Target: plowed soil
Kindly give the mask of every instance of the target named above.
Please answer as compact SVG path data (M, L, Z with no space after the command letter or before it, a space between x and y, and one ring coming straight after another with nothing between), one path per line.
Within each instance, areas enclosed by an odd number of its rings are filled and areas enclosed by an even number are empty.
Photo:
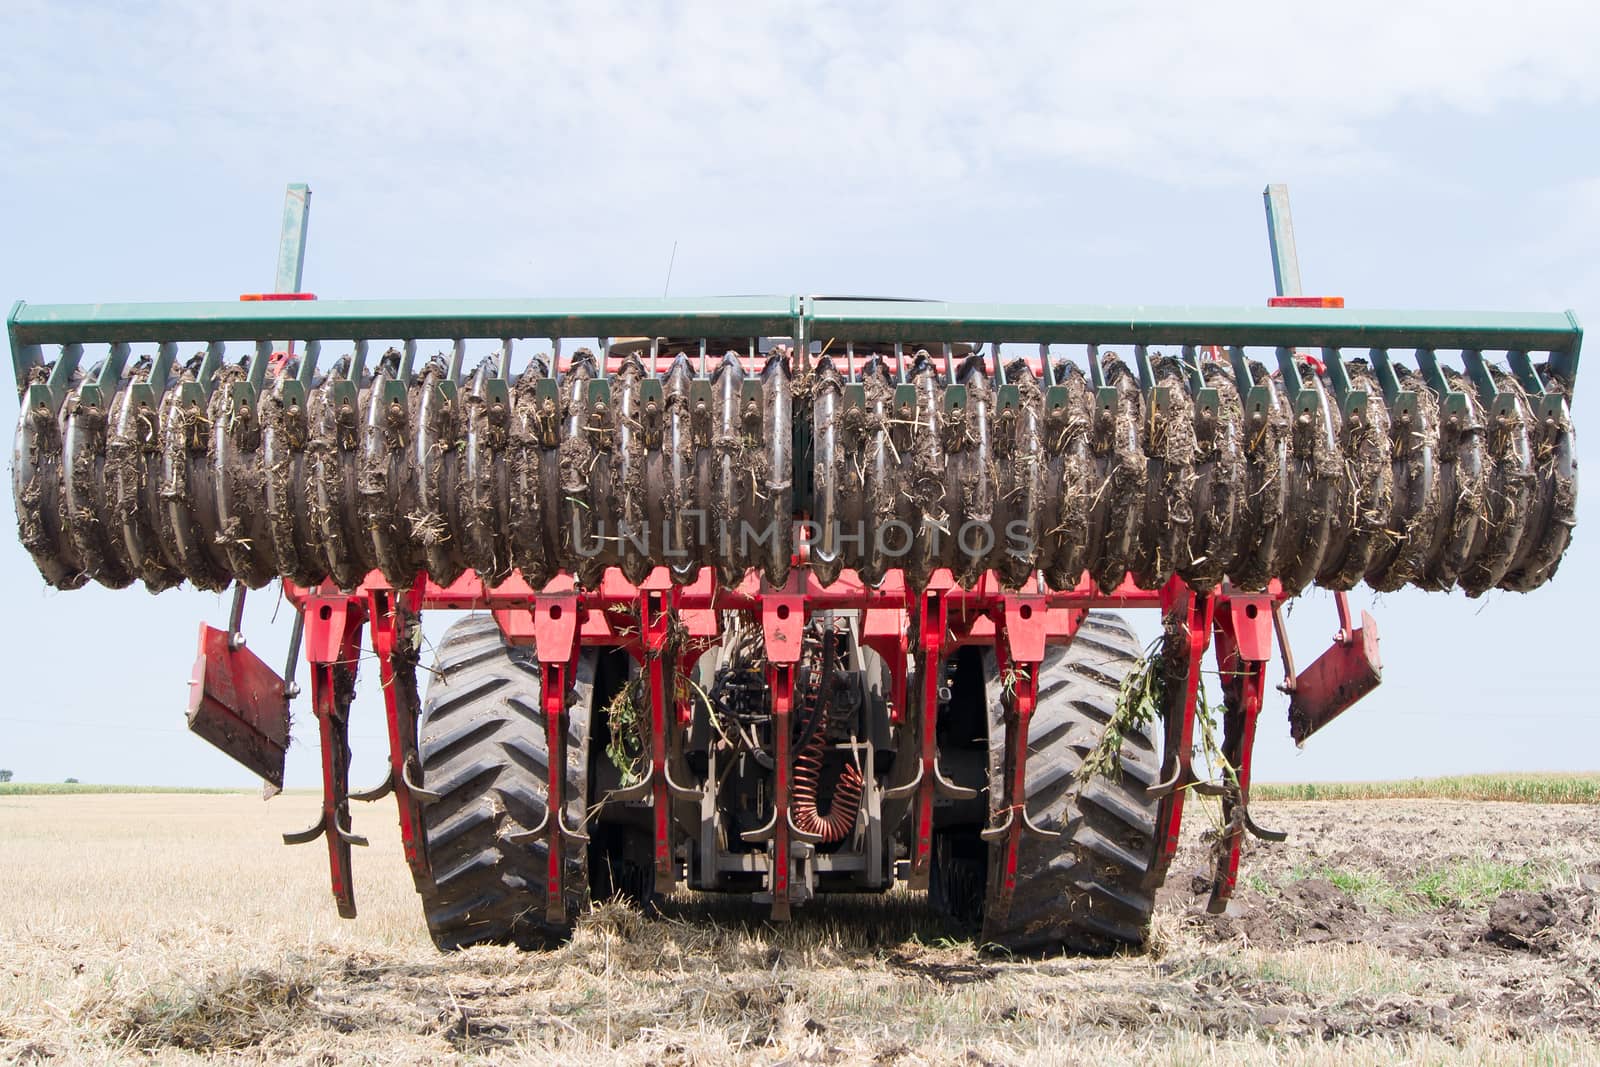
M276 835L313 821L313 797L189 796L0 796L0 1062L176 1062L215 1057L233 1062L854 1063L1149 1063L1600 1062L1599 806L1411 800L1259 803L1256 821L1291 833L1285 844L1250 844L1235 905L1222 917L1204 913L1207 813L1197 810L1162 900L1153 951L1143 956L1020 960L991 955L931 918L915 894L809 906L792 925L773 927L742 901L673 900L659 919L607 904L584 919L572 944L544 955L488 948L441 956L426 939L387 803L358 811L356 828L374 842L357 856L358 919L342 923L328 898L322 845L286 849Z

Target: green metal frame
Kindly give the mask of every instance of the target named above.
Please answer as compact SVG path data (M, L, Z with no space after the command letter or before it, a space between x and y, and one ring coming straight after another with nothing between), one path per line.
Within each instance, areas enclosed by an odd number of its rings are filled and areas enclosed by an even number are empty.
M1245 346L1367 348L1376 347L1544 351L1576 354L1582 335L1574 315L1567 313L1501 313L1233 307L957 304L953 303L891 303L825 300L810 303L808 319L813 338L827 337L831 331L855 340L912 342L947 337L1006 342Z
M1477 381L1476 355L1484 351L1507 352L1508 363L1526 386L1541 385L1526 354L1549 352L1551 369L1571 382L1576 376L1582 331L1573 313L1407 311L1241 307L1184 307L975 304L766 296L699 299L321 301L15 305L6 323L19 388L43 359L42 345L64 346L50 386L64 395L84 343L205 342L217 353L224 341L267 343L268 337L318 342L611 337L622 335L697 337L787 336L799 339L923 343L951 340L1108 345L1205 345L1376 350L1380 352L1393 348L1418 350L1426 374L1435 349L1471 352L1467 367Z
M737 297L714 299L511 299L378 301L348 300L42 305L16 304L7 323L13 346L46 343L189 341L254 341L270 336L306 340L532 338L637 335L704 336L789 335L802 310L798 297Z

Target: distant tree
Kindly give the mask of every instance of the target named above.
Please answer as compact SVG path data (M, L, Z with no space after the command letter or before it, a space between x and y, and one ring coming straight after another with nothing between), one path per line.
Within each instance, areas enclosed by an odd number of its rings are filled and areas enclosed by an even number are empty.
M65 784L79 784L79 780L74 777L70 777L65 780Z
M12 780L13 776L13 772L8 769L0 769L0 782L8 782Z

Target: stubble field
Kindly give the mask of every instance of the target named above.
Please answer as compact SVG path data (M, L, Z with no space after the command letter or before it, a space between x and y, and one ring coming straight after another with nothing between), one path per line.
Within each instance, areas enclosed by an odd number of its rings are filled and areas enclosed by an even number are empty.
M0 1062L392 1062L691 1063L1537 1063L1600 1062L1600 805L1422 799L1283 800L1256 804L1257 821L1291 832L1286 844L1251 844L1234 915L1206 917L1195 877L1207 863L1206 818L1197 814L1162 901L1153 952L1139 957L1018 960L988 954L931 918L913 894L827 903L778 928L739 902L672 901L659 919L607 904L584 919L571 945L543 955L489 948L442 956L427 941L388 804L358 810L357 829L373 841L355 860L359 919L338 920L327 892L323 846L283 847L277 835L313 821L312 796L183 795L0 795Z

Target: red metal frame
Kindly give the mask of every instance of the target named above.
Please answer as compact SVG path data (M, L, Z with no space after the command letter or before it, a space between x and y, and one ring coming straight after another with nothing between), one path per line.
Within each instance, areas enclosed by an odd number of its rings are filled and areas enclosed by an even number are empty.
M1191 788L1223 795L1225 824L1213 887L1212 908L1224 908L1235 882L1243 830L1258 831L1247 815L1251 754L1273 642L1273 610L1286 598L1276 583L1259 595L1195 591L1176 578L1159 590L1141 589L1130 580L1104 594L1086 578L1070 591L1008 592L991 572L962 589L947 570L937 571L923 590L910 590L897 570L874 589L849 570L829 586L798 565L785 586L773 588L754 572L734 588L718 588L708 567L694 583L676 587L661 567L636 586L609 568L595 590L581 590L565 575L537 591L516 574L492 588L471 572L444 586L423 575L413 589L397 593L377 572L352 593L287 586L288 597L304 614L313 701L323 733L323 819L299 841L328 832L333 887L342 914L354 914L349 868L348 790L344 708L337 699L336 668L355 674L362 626L370 623L386 694L393 783L407 860L417 879L427 874L415 777L416 713L395 690L395 657L408 617L429 609L490 610L511 643L533 645L541 665L551 766L564 765L568 687L581 647L622 647L640 662L650 706L651 737L645 781L633 788L651 800L657 885L665 892L677 884L670 801L692 792L671 784L669 734L693 713L675 681L719 634L719 612L753 612L764 629L777 751L773 819L746 839L769 844L771 915L788 917L795 838L787 810L791 783L786 744L804 628L813 611L862 610L861 641L884 656L891 669L890 714L904 722L912 666L921 685L909 874L912 887L927 887L937 796L964 794L940 774L934 737L942 662L968 644L993 647L1005 681L1005 795L991 799L991 822L983 837L1002 848L994 907L1005 909L1015 889L1018 847L1023 833L1050 833L1033 824L1023 803L1027 729L1037 701L1038 673L1047 645L1071 643L1087 611L1094 608L1160 608L1170 630L1182 636L1183 685L1168 694L1152 882L1163 879L1179 844L1185 795ZM1212 641L1225 696L1224 753L1238 781L1219 786L1196 779L1192 758L1203 658ZM566 842L587 840L583 826L568 825L560 776L552 777L546 820L531 831L549 843L548 904L551 920L563 919ZM686 640L672 641L674 621Z

